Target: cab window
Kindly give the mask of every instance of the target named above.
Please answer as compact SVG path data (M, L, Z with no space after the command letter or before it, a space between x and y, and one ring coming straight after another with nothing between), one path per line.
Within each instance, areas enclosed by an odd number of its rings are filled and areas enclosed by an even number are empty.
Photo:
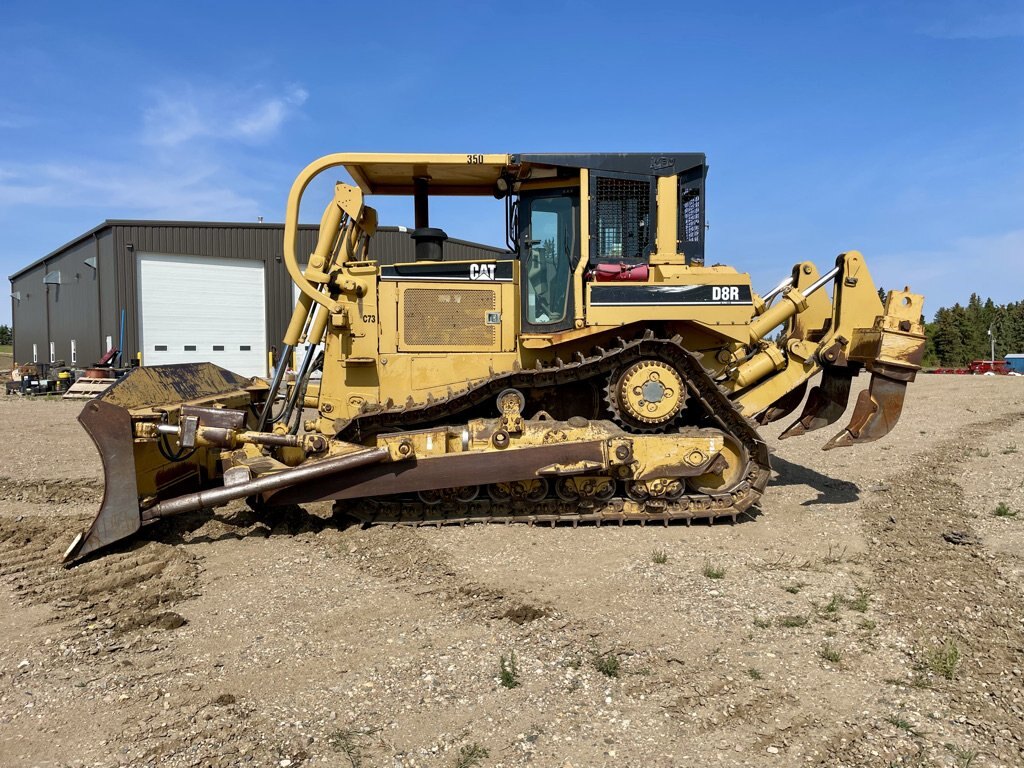
M574 230L573 201L568 196L534 198L530 201L529 238L525 244L526 270L526 318L528 323L534 325L548 325L562 322L566 318L571 271L571 264L574 248Z

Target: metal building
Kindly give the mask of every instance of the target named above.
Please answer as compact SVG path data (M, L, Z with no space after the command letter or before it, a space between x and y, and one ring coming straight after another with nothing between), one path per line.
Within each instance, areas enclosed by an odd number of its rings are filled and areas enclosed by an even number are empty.
M283 224L108 220L10 276L15 363L63 361L68 366L88 367L112 348L120 349L124 363L141 355L142 365L209 360L244 375L266 375L269 348L280 345L295 299L294 287L283 263ZM384 265L414 261L414 243L405 228L381 227L371 242L370 256ZM501 249L449 238L445 246L445 260L494 259L509 255ZM300 226L298 253L311 253L315 245L317 226Z

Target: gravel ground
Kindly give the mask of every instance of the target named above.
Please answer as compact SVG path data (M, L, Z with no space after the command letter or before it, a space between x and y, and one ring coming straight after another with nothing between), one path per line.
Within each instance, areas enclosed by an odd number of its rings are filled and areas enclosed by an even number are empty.
M920 376L894 434L875 444L823 453L819 448L837 428L784 442L776 441L783 424L766 428L777 474L755 519L732 525L556 529L502 526L432 529L336 529L324 504L261 518L239 505L160 524L107 555L67 571L56 564L75 531L89 521L101 496L99 458L74 419L81 404L0 398L0 592L0 762L5 766L557 766L1024 766L1024 379Z

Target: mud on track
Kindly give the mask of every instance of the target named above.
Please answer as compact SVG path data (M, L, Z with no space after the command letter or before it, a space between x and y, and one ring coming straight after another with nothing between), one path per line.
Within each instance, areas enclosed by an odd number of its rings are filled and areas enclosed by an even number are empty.
M0 401L0 705L0 751L4 765L272 765L455 766L461 750L476 745L482 766L1024 765L1024 615L1024 437L1024 388L1016 379L920 377L897 431L883 442L847 451L819 452L831 432L778 443L769 433L777 473L756 520L735 525L557 529L498 526L433 529L338 529L322 505L262 518L238 505L159 524L107 555L67 571L56 563L75 531L86 524L98 501L98 461L63 403ZM501 685L499 661L515 654L515 688ZM993 516L1000 501L1018 517Z

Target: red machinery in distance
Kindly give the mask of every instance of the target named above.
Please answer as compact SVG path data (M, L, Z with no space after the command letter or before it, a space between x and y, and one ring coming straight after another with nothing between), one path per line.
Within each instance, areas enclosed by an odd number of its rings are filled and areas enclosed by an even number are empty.
M968 375L972 374L981 375L989 374L994 375L1006 375L1011 372L1008 365L1005 360L974 360L965 368L937 368L930 372L937 374L945 374Z

